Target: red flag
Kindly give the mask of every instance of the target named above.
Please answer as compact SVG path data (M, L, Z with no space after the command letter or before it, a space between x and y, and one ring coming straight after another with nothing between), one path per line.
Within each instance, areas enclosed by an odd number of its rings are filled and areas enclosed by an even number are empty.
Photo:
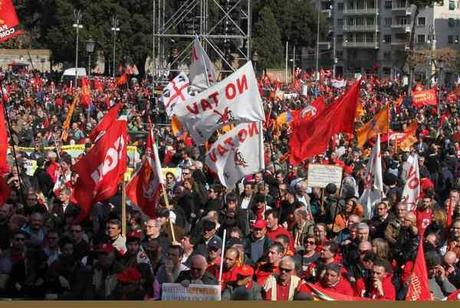
M94 87L95 90L99 92L103 92L104 89L103 86L102 82L98 79L95 79L93 83Z
M154 139L152 128L147 139L146 152L144 160L141 167L140 167L126 187L126 192L131 201L139 207L147 215L153 219L155 215L155 208L159 198L161 189L161 184L164 184L161 167L158 155L158 151Z
M4 177L2 176L0 176L0 207L3 206L3 205L9 197L11 192L11 190Z
M118 117L119 112L122 106L121 103L118 103L109 110L104 116L98 124L90 133L88 137L89 137L92 142L95 142L98 138L99 135L105 131L115 122Z
M328 290L314 284L306 282L305 287L306 291L311 292L312 294L316 300L327 301L366 301L369 299L359 297L346 295Z
M90 84L88 79L87 77L83 77L81 81L81 90L80 101L83 107L86 109L90 106L91 102Z
M118 190L118 185L127 168L127 124L125 120L119 120L112 124L112 125L100 139L96 145L92 147L90 151L74 165L73 170L78 174L78 178L74 188L74 196L80 206L81 211L77 221L80 221L86 217L90 210L92 205L98 201L105 200L115 195Z
M313 118L306 120L294 121L291 123L292 133L290 139L290 158L291 164L296 165L308 158L321 153L326 150L330 139L333 135L341 132L352 134L355 115L359 97L359 89L360 81L358 81L336 102L328 106L320 113Z
M1 103L0 104L0 175L6 174L9 173L9 166L7 161L8 143L8 136L5 117L3 102Z
M447 297L447 301L460 301L460 290L459 290L457 291L456 291L452 293Z
M409 282L408 291L406 297L406 301L412 301L431 300L433 299L430 291L428 279L428 275L425 261L425 257L423 247L423 240L424 239L420 238L420 242L413 270L408 282Z
M116 85L120 87L121 86L127 83L128 79L128 77L126 73L123 73L121 76L116 79Z
M419 108L430 105L433 106L437 106L438 102L437 91L434 87L433 89L421 91L414 91L412 94L412 102L414 106L414 107Z
M23 33L17 28L19 24L19 20L17 16L16 11L12 2L12 0L2 0L0 3L0 43L4 42L17 36Z
M310 120L314 118L318 115L321 114L326 107L326 105L323 97L319 97L313 101L310 105L306 107L301 110L293 110L291 111L292 117L292 121L296 122L297 121L306 121Z

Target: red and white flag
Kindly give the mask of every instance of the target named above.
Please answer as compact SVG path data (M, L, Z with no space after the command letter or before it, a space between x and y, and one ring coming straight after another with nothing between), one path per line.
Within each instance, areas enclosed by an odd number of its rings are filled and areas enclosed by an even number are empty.
M119 115L119 112L123 104L119 103L114 106L106 113L98 124L90 133L88 137L89 137L92 142L96 142L105 132L117 119Z
M236 126L231 130L218 138L218 139L211 147L206 156L206 163L209 168L217 174L222 184L226 187L231 188L243 177L257 172L265 168L264 161L264 152L263 139L262 122L253 122L251 123L242 123Z
M428 278L428 274L426 266L425 257L423 247L423 239L421 236L415 261L413 271L408 281L408 289L405 300L408 301L429 301L433 299L430 289Z
M235 124L245 122L265 121L265 114L262 106L262 102L251 61L238 70L220 82L210 87L187 101L183 104L177 104L174 110L176 115L182 124L188 131L195 142L200 145L205 143L208 138L220 127L227 124Z
M193 43L191 61L189 77L190 76L190 84L199 91L199 92L206 89L212 85L217 81L217 75L216 70L214 66L209 57L201 45L198 37L195 37Z
M3 102L0 101L0 176L9 173L10 170L9 165L7 160L8 144L8 133L6 123L5 114L6 110L4 108Z
M420 194L420 177L418 161L418 155L413 155L408 158L408 161L411 165L407 176L407 180L404 187L402 195L402 202L406 203L410 212L416 208L416 204Z
M167 86L163 89L163 93L160 99L163 102L165 110L168 116L171 117L175 114L174 110L178 104L180 105L190 98L191 96L188 91L189 91L190 84L189 80L187 76L183 71L173 79L173 80L169 82Z
M383 187L383 180L381 158L380 139L380 135L377 136L377 141L374 147L370 158L367 166L365 178L365 185L364 190L358 202L363 205L365 211L364 216L366 219L370 219L372 215L375 204L379 202L384 196Z
M17 36L23 33L18 28L19 24L19 20L17 16L15 8L12 0L2 0L0 3L0 43L4 42Z
M119 183L127 169L127 124L125 120L118 120L109 127L106 132L84 157L79 160L74 166L73 169L78 175L77 181L74 188L74 196L81 209L80 215L76 221L80 221L86 217L90 211L92 205L99 201L109 199L117 193Z
M137 205L145 214L152 218L155 216L155 210L161 190L161 186L165 183L157 150L152 129L151 128L147 140L146 151L144 160L140 168L136 172L126 187L127 195L133 203Z

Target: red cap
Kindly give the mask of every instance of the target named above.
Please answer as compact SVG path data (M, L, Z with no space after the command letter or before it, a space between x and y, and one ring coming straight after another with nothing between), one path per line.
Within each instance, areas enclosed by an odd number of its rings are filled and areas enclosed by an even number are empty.
M136 282L137 282L141 279L141 275L139 271L135 268L134 267L130 267L128 268L127 268L123 271L117 274L118 281L125 283Z
M266 228L266 224L265 220L258 220L254 223L253 228L256 229L261 229Z
M127 234L127 239L132 239L141 240L141 232L138 230L134 230L136 231L132 231Z
M113 248L112 244L106 243L102 244L101 244L96 247L95 251L99 253L109 253L114 251L114 246Z
M249 276L253 276L254 274L254 269L250 266L246 264L245 264L240 267L239 267L235 270L235 274L238 275L245 276L245 277Z
M344 166L343 171L344 169L344 173L349 174L351 175L353 172L353 167L351 166L346 166L348 165Z

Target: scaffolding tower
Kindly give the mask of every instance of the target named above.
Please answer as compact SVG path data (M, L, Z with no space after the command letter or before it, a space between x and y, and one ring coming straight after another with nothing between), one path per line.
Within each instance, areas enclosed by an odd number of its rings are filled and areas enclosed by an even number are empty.
M156 81L164 78L172 72L187 71L190 63L191 50L195 36L198 36L203 47L207 52L220 75L227 74L233 71L251 59L251 0L180 0L176 1L158 0L152 0L153 32L152 56L154 60L151 64L151 70Z

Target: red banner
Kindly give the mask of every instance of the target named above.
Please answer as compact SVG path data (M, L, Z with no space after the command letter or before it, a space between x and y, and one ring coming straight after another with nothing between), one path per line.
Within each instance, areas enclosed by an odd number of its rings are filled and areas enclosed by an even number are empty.
M413 97L412 98L413 105L417 108L421 108L421 107L430 105L433 106L437 106L438 102L436 89L429 89L431 90L415 91L412 93Z
M1 0L0 3L0 43L4 42L21 34L23 32L17 28L19 24L19 20L17 16L16 11L12 2L12 0Z

